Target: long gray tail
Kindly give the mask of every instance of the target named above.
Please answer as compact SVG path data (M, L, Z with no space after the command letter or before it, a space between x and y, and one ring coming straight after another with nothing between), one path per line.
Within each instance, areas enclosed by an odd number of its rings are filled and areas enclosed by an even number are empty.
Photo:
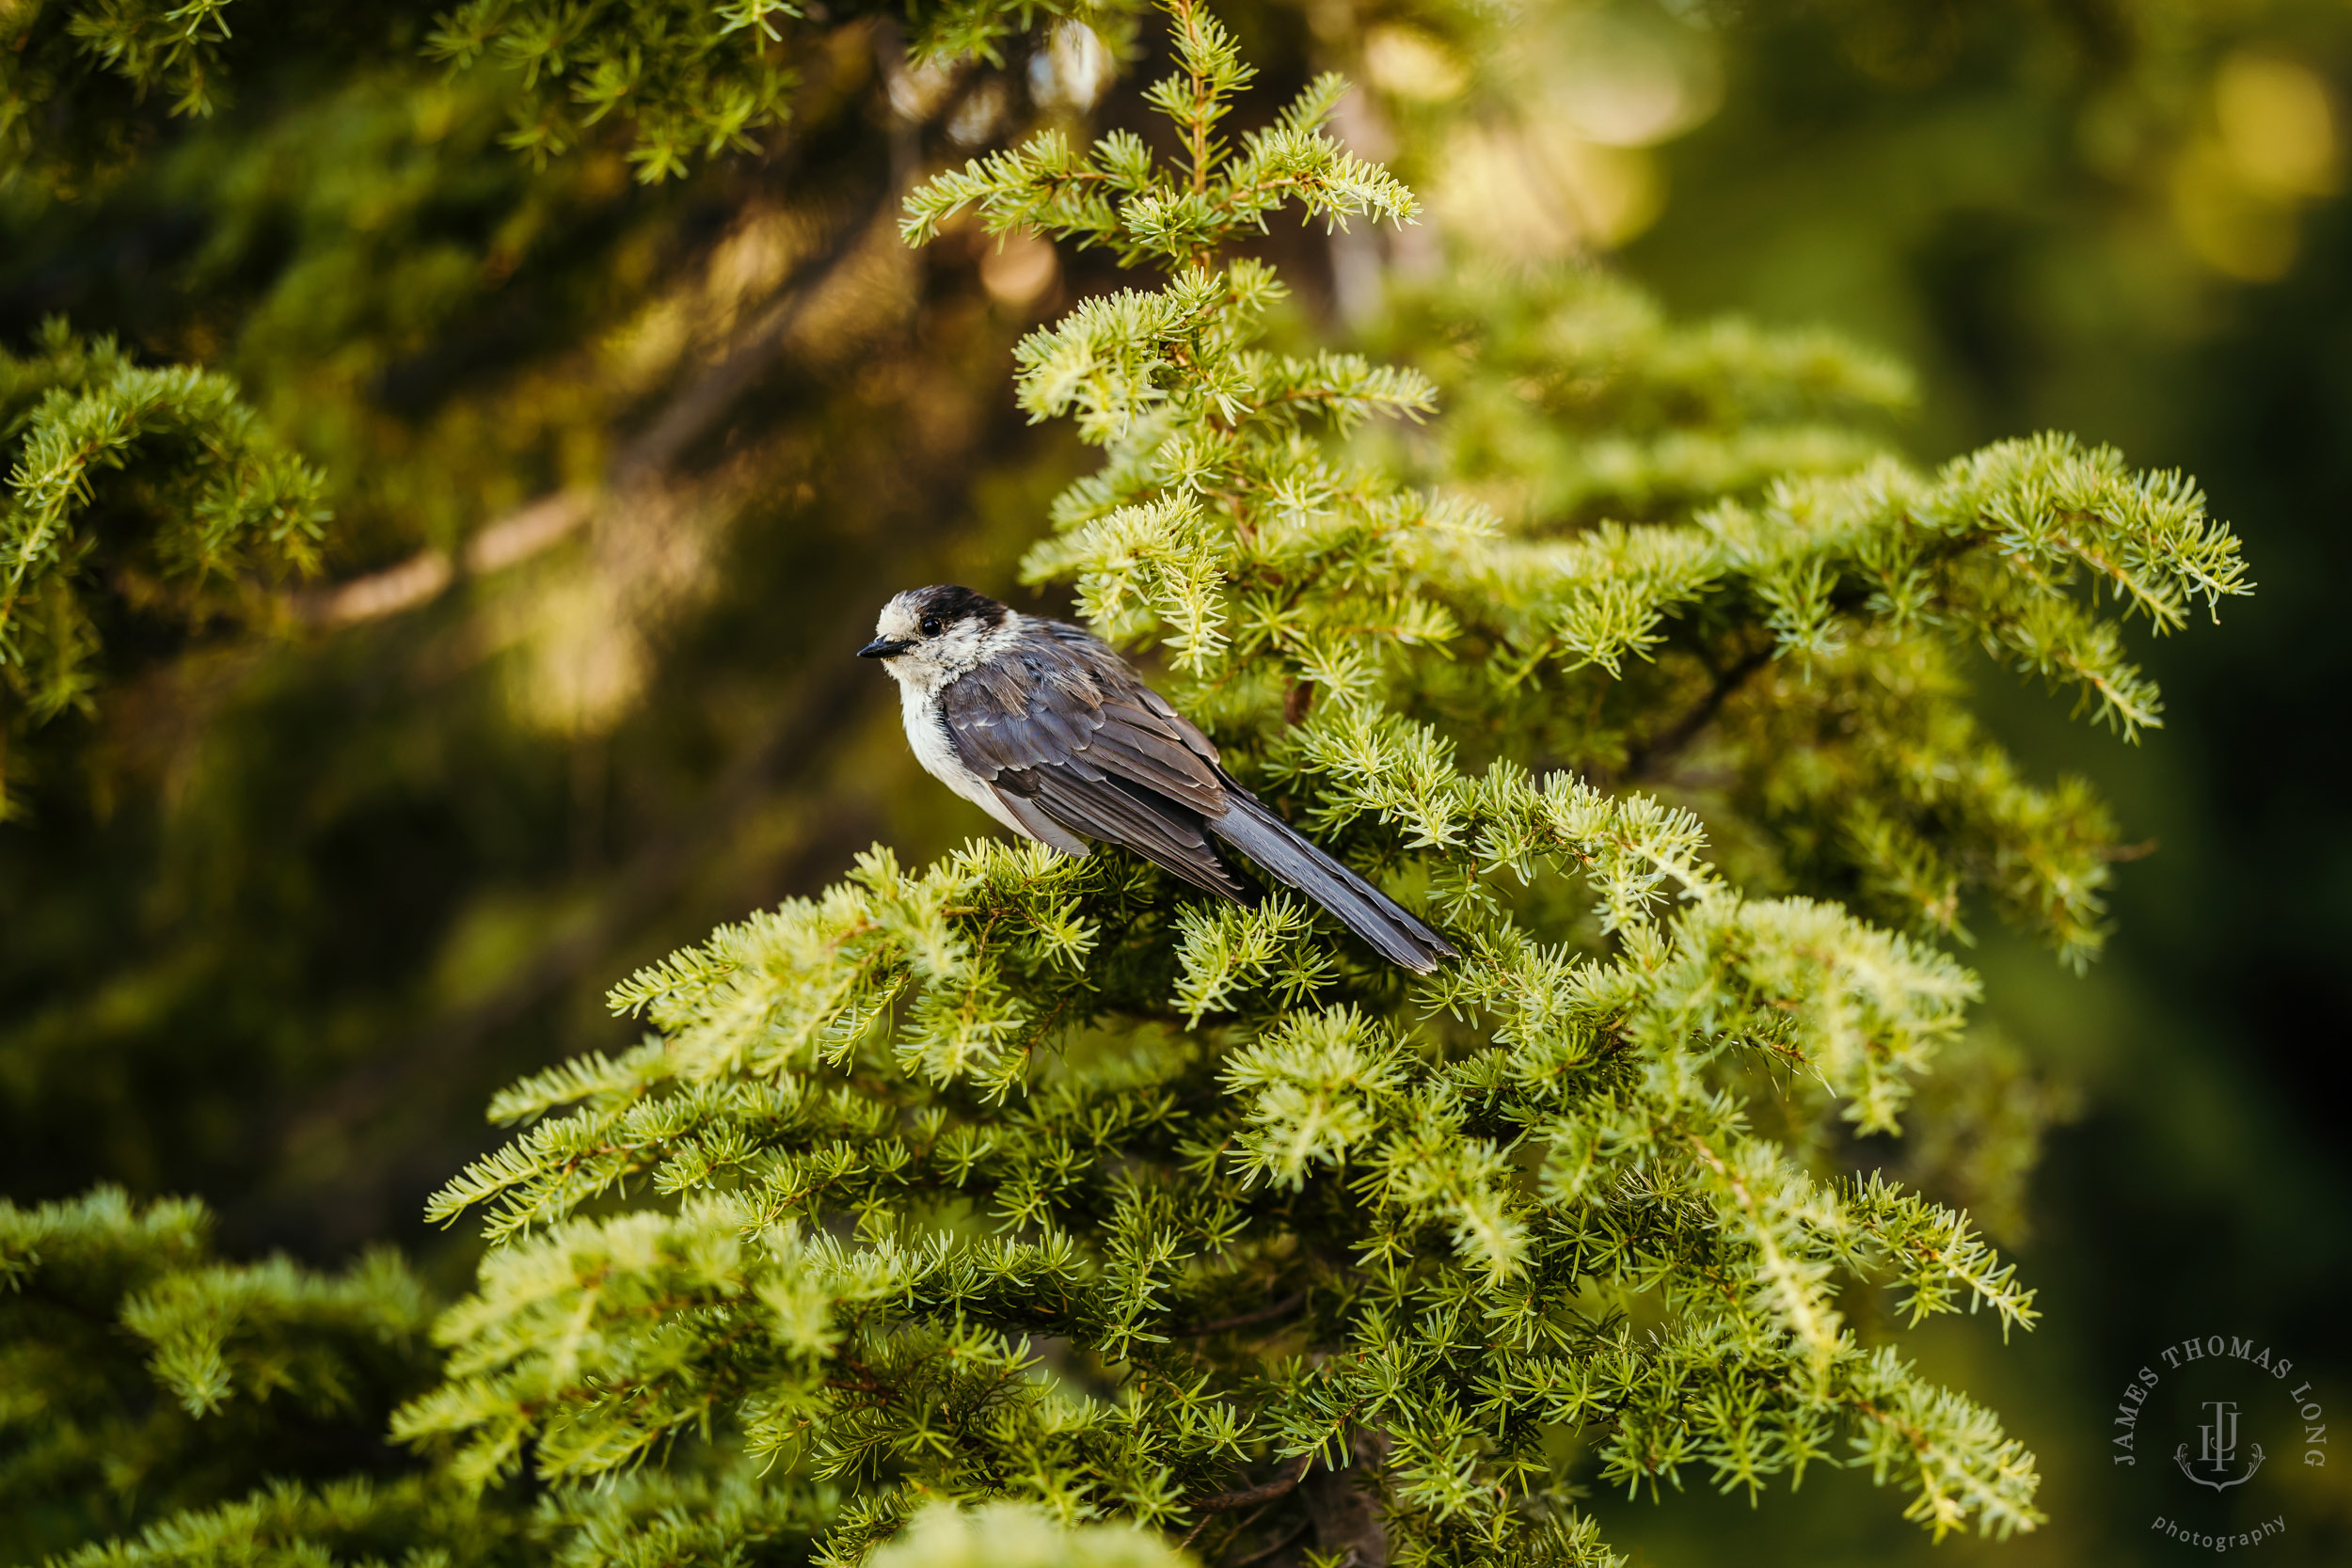
M1228 814L1205 822L1210 832L1251 858L1268 876L1317 903L1391 961L1420 974L1434 972L1441 960L1458 956L1443 938L1372 885L1295 832L1254 797L1228 783Z

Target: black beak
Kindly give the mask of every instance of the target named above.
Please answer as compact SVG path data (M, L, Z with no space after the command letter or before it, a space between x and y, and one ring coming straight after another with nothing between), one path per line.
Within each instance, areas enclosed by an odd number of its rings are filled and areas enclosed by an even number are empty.
M867 658L886 658L903 653L914 645L911 641L887 639L878 637L858 650L857 657Z

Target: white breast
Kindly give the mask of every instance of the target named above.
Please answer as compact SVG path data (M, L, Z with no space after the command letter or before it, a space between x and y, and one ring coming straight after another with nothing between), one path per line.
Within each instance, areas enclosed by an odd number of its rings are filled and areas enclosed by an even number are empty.
M903 726L912 751L924 768L956 793L978 805L995 819L1025 837L1031 836L1005 808L990 784L970 769L957 754L944 722L930 709L928 695L911 683L900 683Z

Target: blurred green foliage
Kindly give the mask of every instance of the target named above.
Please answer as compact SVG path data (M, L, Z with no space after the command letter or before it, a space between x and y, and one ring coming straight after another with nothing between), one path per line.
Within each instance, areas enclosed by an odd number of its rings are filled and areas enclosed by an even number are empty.
M915 12L913 64L848 8L632 6L549 33L553 7L376 8L363 24L307 7L19 4L0 11L0 348L31 364L44 318L128 346L123 374L226 376L335 514L321 584L207 577L215 608L105 632L107 689L16 743L22 823L0 830L0 1188L26 1204L107 1181L214 1200L233 1259L282 1244L325 1261L389 1234L452 1285L468 1259L417 1223L423 1195L488 1142L477 1116L493 1086L572 1049L624 1046L597 1003L607 980L744 911L824 883L878 834L920 857L983 824L914 775L888 713L844 655L888 590L949 578L998 592L1079 454L1011 404L1009 351L1023 327L1120 281L1104 261L958 230L916 259L891 233L904 185L1042 125L1143 123L1102 87L1109 57L1069 29L1016 35L986 6ZM1427 374L1450 418L1394 459L1487 478L1489 503L1566 520L1649 519L1790 470L1841 472L1879 449L1925 457L2048 426L2195 473L2253 542L2264 589L2224 635L2155 655L2168 727L2122 760L1986 670L1939 668L1903 694L1943 751L1998 741L2079 821L2096 778L2115 814L2079 847L2120 927L2087 983L2012 947L1975 904L2094 940L2107 921L2090 909L2020 909L1996 854L1918 877L1896 820L1794 835L1851 785L1785 769L1779 842L1723 840L1737 875L1840 886L1862 906L1977 942L1997 1032L1973 1034L1943 1139L1853 1148L2018 1232L2049 1322L1998 1364L1930 1333L1925 1366L1984 1395L2043 1456L2052 1525L2006 1558L2160 1561L2137 1493L2104 1465L2107 1387L2184 1326L2257 1317L2324 1367L2347 1268L2340 1055L2346 876L2341 582L2352 334L2343 180L2352 29L2325 4L1818 4L1538 6L1496 48L1485 12L1449 5L1228 8L1263 82L1246 122L1326 68L1366 83L1339 130L1428 198L1431 225L1385 241L1276 228L1260 245L1301 287L1293 331L1348 338ZM180 1449L196 1477L27 1519L24 1556L216 1498L224 1534L301 1559L386 1556L435 1529L459 1561L522 1548L410 1481L256 1501ZM1610 1536L1646 1561L1893 1560L1920 1547L1834 1476L1765 1504L1601 1505ZM580 1563L634 1560L657 1536L798 1558L825 1499L776 1500L713 1458L694 1497L605 1494L605 1522L532 1545ZM1651 305L1559 264L1597 251L1663 294L1672 312L1835 325L1885 359L1736 325L1675 337ZM197 1432L128 1324L94 1335L88 1364L151 1431ZM1483 311L1430 239L1443 231L1553 280L1513 294L1529 328ZM2351 1513L2339 1482L2296 1491L2287 1560L2337 1560ZM1516 396L1454 347L1470 338L1526 354ZM373 1392L331 1415L358 1451L383 1432ZM1583 766L1636 766L1642 737L1605 725ZM595 31L675 16L635 62ZM2070 1116L2029 1197L2018 1151ZM1734 410L1706 402L1724 384L1772 390ZM344 1473L333 1444L281 1474ZM1787 747L1759 712L1740 744ZM2115 864L2118 837L2161 852Z
M0 429L8 442L7 501L0 521L0 666L12 698L0 748L20 749L30 733L69 710L89 715L107 641L101 625L124 611L150 619L185 619L193 631L219 620L268 620L265 601L255 615L256 582L315 569L322 522L320 476L264 430L225 378L189 368L138 370L110 339L85 345L54 318L41 326L32 356L21 360L0 352ZM8 816L7 750L0 750L0 819ZM110 592L92 594L84 586L91 578L107 581Z
M1721 107L1705 124L1648 155L1666 198L1656 223L1626 247L1626 264L1683 311L1742 308L1830 324L1894 350L1921 371L1921 404L1905 443L1941 450L2030 426L2065 428L2193 471L2248 539L2263 589L2202 650L2170 643L2150 651L2168 700L2166 727L2127 756L2082 742L2042 704L1984 689L1994 732L2039 766L2078 770L2107 795L2136 858L2114 866L2107 953L2084 981L2058 983L1989 930L1973 956L1990 982L1988 1014L2065 1099L2029 1207L2035 1241L2021 1252L2050 1318L1984 1385L2043 1456L2053 1525L2003 1555L2018 1561L2172 1562L2185 1549L2147 1530L2170 1502L2147 1470L2119 1470L2103 1451L2119 1387L2156 1347L2200 1323L2234 1323L2299 1345L2332 1399L2347 1386L2334 1305L2352 1272L2352 1149L2332 1109L2351 1088L2331 1041L2346 1007L2344 899L2352 830L2336 780L2349 760L2333 724L2352 644L2327 598L2351 564L2333 523L2352 497L2341 434L2352 421L2342 353L2352 341L2352 230L2341 194L2352 135L2352 35L2337 7L2289 3L2240 6L1793 7L1752 9L1724 36ZM1767 1505L1761 1531L1740 1512L1608 1514L1613 1536L1665 1562L1699 1560L1730 1528L1768 1561L1898 1560L1911 1548L1835 1484L1795 1507ZM2293 1561L2331 1562L2352 1548L2352 1498L2340 1473L2300 1471L2271 1495L2296 1532L2263 1548Z
M239 1495L261 1475L337 1479L352 1471L389 1467L382 1429L390 1406L431 1376L427 1335L435 1305L395 1254L373 1251L339 1276L310 1275L280 1257L255 1265L222 1262L213 1249L212 1216L197 1202L167 1199L136 1206L113 1187L65 1204L0 1208L0 1506L10 1520L7 1544L15 1554L57 1550L119 1532L159 1513Z

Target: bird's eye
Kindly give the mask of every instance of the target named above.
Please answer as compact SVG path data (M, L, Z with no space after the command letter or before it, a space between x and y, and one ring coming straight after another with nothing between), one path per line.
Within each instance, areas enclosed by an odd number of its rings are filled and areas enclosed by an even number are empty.
M939 635L941 628L939 618L927 616L920 621L919 629L923 636L931 637Z

